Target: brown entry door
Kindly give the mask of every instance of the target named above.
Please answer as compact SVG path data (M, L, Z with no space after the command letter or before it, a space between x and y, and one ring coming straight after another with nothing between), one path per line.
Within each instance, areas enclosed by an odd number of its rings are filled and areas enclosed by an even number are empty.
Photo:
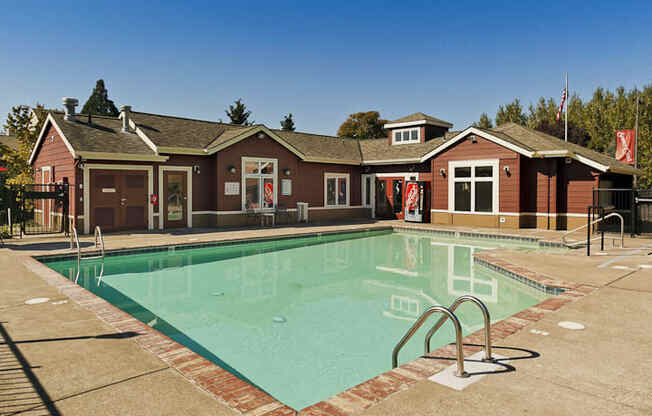
M101 170L92 170L90 180L90 204L91 216L90 220L91 230L98 224L104 231L114 231L144 229L148 228L148 205L147 172L141 171Z
M165 228L187 227L187 173L179 171L165 171L163 176L164 180L163 186L164 192L163 211Z

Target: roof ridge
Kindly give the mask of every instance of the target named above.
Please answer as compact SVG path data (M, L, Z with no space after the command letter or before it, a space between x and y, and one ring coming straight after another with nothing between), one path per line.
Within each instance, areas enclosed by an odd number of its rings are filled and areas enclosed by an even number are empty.
M280 129L269 129L273 131L277 131L289 133L302 134L316 136L334 138L341 139L354 140L356 140L351 138L339 136L326 135L322 134L313 133L297 131L291 131Z
M171 118L183 120L194 121L208 123L221 125L225 125L237 127L250 127L248 126L231 123L226 123L218 121L205 120L186 117L177 116L162 114L151 113L139 111L131 111L131 114L140 114L160 117Z

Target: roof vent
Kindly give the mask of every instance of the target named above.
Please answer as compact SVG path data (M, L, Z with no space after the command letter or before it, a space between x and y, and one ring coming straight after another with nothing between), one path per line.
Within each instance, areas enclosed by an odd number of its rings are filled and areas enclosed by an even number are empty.
M63 96L62 101L65 112L64 119L70 121L75 121L75 108L78 104L78 100L76 98L64 97Z
M127 105L123 105L120 107L122 122L122 132L125 133L129 132L129 126L130 118L131 106Z

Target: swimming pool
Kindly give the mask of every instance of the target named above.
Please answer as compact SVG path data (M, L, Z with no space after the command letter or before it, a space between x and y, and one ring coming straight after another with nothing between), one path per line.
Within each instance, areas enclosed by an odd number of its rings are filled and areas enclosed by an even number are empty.
M372 232L327 235L186 249L170 248L163 251L112 256L99 260L82 261L79 284L142 321L268 393L289 406L299 410L391 369L391 350L418 315L431 305L449 305L461 294L474 294L486 303L495 322L544 300L547 295L472 262L475 252L502 246L534 250L539 246L493 240L464 240L417 233L376 231ZM482 314L467 303L457 310L465 335L482 327ZM421 356L425 327L400 351L399 364ZM74 280L77 273L75 260L47 261L47 266ZM433 350L450 342L455 338L448 323L432 340Z

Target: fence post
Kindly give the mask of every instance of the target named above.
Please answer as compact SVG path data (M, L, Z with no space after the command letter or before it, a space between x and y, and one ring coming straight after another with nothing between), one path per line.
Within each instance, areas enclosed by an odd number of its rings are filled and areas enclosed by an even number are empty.
M9 231L8 233L10 237L13 237L13 228L11 212L11 208L9 206L7 209L8 221Z
M638 222L637 219L638 214L637 193L637 189L632 188L631 196L631 213L630 236L634 239Z
M590 205L587 209L587 256L590 256L591 232L591 216L592 208Z

